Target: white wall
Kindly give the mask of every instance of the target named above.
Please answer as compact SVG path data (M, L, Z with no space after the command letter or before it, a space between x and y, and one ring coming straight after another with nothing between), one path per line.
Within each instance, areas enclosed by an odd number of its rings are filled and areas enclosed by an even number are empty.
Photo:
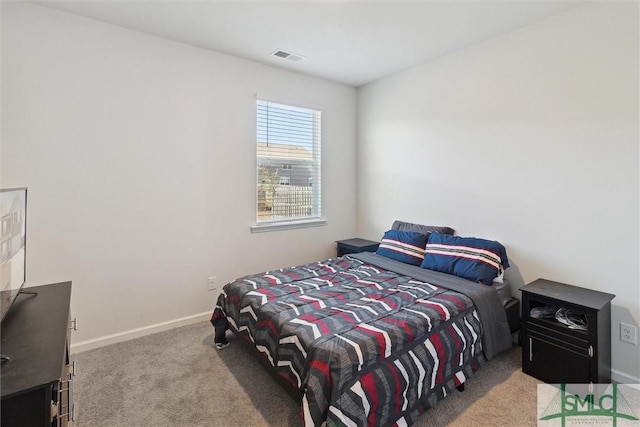
M217 296L207 290L207 277L215 275L222 284L241 275L335 256L335 240L353 237L355 230L355 129L356 97L355 88L276 69L30 4L3 4L2 49L3 120L2 175L5 186L29 186L27 285L73 280L72 313L78 318L79 328L72 341L81 348L135 335L135 331L204 313L211 313ZM255 217L255 93L303 105L320 106L323 111L323 210L329 226L254 234L249 231Z
M453 226L458 234L499 240L504 244L526 283L540 277L613 293L612 342L614 378L640 383L640 347L618 341L620 320L638 325L640 317L639 232L639 45L638 4L629 2L588 4L495 39L481 43L358 89L358 227L360 236L378 239L396 217L421 223Z
M3 146L2 139L0 139L0 188L6 188L3 183L2 162L2 148ZM2 94L3 90L2 86L2 64L3 52L0 48L0 99L2 99ZM2 103L0 103L0 135L2 135L3 126L3 122ZM4 6L4 2L0 1L0 22L2 22L3 12ZM2 31L0 31L0 47L2 44L3 35L2 37Z

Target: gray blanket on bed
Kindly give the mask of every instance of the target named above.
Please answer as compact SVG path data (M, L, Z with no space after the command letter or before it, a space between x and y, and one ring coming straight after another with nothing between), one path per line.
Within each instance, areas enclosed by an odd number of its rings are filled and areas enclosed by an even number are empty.
M483 329L483 349L488 360L512 346L512 339L504 307L496 290L489 286L472 282L468 280L455 276L396 261L370 252L364 252L348 255L379 267L412 277L418 280L459 292L469 297L474 303L478 311Z

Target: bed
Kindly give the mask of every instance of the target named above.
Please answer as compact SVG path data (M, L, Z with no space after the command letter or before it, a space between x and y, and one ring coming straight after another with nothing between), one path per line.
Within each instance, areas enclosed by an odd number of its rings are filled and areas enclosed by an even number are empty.
M480 281L466 278L470 258L478 258L478 254L469 255L469 244L485 240L453 236L453 229L395 221L390 231L386 232L376 253L364 252L283 269L245 276L225 285L211 317L217 343L226 342L225 334L228 329L252 344L273 371L301 395L301 415L305 426L336 425L412 425L419 416L456 388L463 390L465 381L488 360L511 346L513 325L509 326L504 301L495 285L508 263L504 249L499 243L493 257L495 272L486 273L486 261L475 259L474 263L481 263ZM462 262L450 253L452 247L462 255ZM462 245L448 245L456 239L463 239ZM427 263L439 258L435 266Z

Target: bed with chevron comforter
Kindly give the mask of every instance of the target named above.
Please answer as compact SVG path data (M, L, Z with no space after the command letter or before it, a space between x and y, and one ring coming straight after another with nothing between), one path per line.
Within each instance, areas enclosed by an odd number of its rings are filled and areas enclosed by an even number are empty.
M228 327L240 336L252 342L277 373L303 393L301 415L306 426L335 425L412 425L419 415L462 384L489 358L511 346L511 338L503 307L494 289L457 277L405 264L371 253L361 253L285 269L246 276L225 285L211 318L217 335Z

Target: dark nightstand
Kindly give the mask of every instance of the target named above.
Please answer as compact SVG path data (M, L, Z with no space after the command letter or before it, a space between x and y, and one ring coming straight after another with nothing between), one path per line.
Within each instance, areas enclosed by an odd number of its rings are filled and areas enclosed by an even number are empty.
M523 372L548 383L582 384L595 383L611 383L611 301L615 295L542 279L538 279L521 288L522 294L522 354ZM538 311L546 307L553 308L566 308L579 318L586 321L586 330L574 329L558 321L555 317L545 318L532 316L532 310Z
M375 252L378 248L379 242L377 242L359 238L351 238L353 239L342 240L336 241L337 245L337 256L342 256L350 253L367 252Z

